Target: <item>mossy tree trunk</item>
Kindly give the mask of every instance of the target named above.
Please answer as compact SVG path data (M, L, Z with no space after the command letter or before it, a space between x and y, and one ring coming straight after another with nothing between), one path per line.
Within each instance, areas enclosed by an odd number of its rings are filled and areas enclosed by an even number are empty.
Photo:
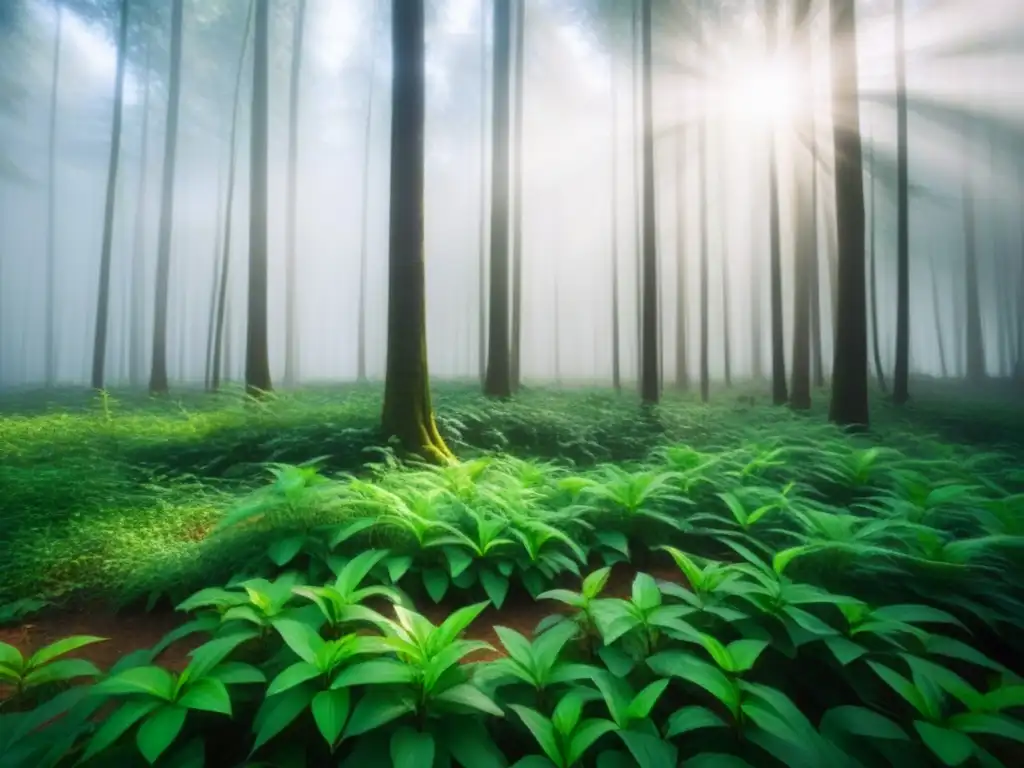
M493 114L490 263L489 316L489 336L487 365L484 386L485 395L507 399L512 392L510 348L509 260L510 102L512 0L494 0L494 35Z
M854 0L831 0L832 42L831 62L833 135L834 144L838 254L837 275L838 297L829 419L839 425L866 428L869 423L865 271L863 163L860 131L856 45L857 29Z
M129 0L122 0L120 7L120 22L118 39L113 121L111 131L111 144L108 168L99 278L98 295L91 376L91 384L94 389L103 390L106 355L108 328L111 260L118 171L119 167L127 51Z
M431 403L427 357L424 240L425 38L424 0L392 0L392 47L393 69L389 229L390 239L387 362L382 421L383 433L399 441L403 449L430 461L441 463L451 460L453 456L437 430Z
M271 391L272 387L269 365L267 305L268 214L269 87L270 0L256 0L254 42L252 109L251 114L250 167L249 253L245 381L247 394L254 395Z

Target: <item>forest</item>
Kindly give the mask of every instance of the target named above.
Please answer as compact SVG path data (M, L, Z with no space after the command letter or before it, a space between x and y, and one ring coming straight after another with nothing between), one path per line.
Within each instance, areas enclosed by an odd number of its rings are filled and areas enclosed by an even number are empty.
M1024 765L1024 84L1024 5L1018 0L0 0L0 768L388 767L401 768L994 768Z

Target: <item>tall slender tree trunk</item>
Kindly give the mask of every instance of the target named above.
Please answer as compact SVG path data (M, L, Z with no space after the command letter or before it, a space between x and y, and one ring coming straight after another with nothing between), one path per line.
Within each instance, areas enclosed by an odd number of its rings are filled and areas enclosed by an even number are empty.
M686 219L685 170L686 133L681 129L677 134L676 143L676 176L675 180L677 213L676 238L677 280L676 331L676 373L675 380L677 388L681 391L688 391L689 381L686 314L687 306L687 297L686 292L687 284L685 238L684 224Z
M874 139L873 134L869 138L867 164L870 177L869 198L869 216L870 284L870 318L872 337L873 359L879 387L883 393L887 392L887 386L881 357L878 312L877 248L876 197L877 184L876 180L877 172L874 156Z
M709 402L710 386L709 361L709 245L708 182L707 159L707 118L702 116L698 131L698 171L700 182L700 254L699 277L700 312L700 349L699 356L701 401L705 403Z
M716 144L716 157L720 166L718 171L720 192L719 201L719 217L721 250L719 256L721 272L722 324L722 351L724 382L725 387L731 387L732 381L731 318L729 282L730 278L730 253L728 245L728 223L727 213L728 209L727 190L724 180L728 178L728 157L725 151L724 143L720 137Z
M237 163L237 138L241 97L241 89L246 52L254 18L255 6L253 0L250 0L248 16L243 34L237 67L231 128L229 140L229 157L224 221L224 237L222 245L217 301L217 310L213 341L211 372L209 388L211 392L216 392L219 388L222 371L231 369L227 362L222 366L222 356L227 359L227 334L225 333L230 269L230 255L232 239L235 183Z
M642 0L642 61L643 175L643 209L642 332L640 393L643 404L655 405L660 399L657 261L657 230L656 217L652 75L652 15L651 0Z
M559 278L556 261L556 266L553 272L553 350L554 374L556 386L560 387L562 383L561 362L561 310L559 284Z
M382 433L398 438L403 449L442 464L453 457L437 430L431 403L427 356L424 237L425 29L424 0L392 0L392 56L393 68L389 220L390 238L387 356L385 390L382 418Z
M964 285L966 305L965 331L966 347L966 375L969 383L978 384L984 381L986 377L985 353L978 280L976 218L973 174L968 157L969 152L965 150L965 167L963 197L963 208L965 251L965 264Z
M100 391L104 386L104 371L108 333L110 278L114 220L124 99L123 99L127 51L128 21L128 0L120 0L120 25L118 39L116 77L113 120L111 132L111 144L108 168L103 233L91 378L91 386Z
M815 155L798 146L794 160L796 180L795 215L794 299L792 373L790 406L795 409L804 410L811 408L811 337L810 314L811 293L810 289L811 265L816 255L814 219L816 215L813 191L815 172ZM810 9L810 0L797 0L793 28L799 59L803 91L811 94L810 81L813 64L810 31L807 22ZM808 104L801 113L798 130L813 131L812 104Z
M379 0L373 0L374 8L370 68L367 95L366 118L364 128L363 159L361 194L362 206L361 221L357 344L357 381L364 382L367 378L367 284L368 262L369 200L369 182L370 172L373 105L375 87L377 59L376 50L377 33L380 8Z
M177 145L179 116L183 25L183 0L173 0L169 82L160 217L159 225L151 370L149 389L152 394L163 394L168 392L167 353L167 326L169 285Z
M268 217L269 84L270 0L256 0L250 150L250 183L249 252L245 384L248 395L258 395L272 389L269 365L267 305Z
M522 186L523 164L522 159L523 147L524 73L524 46L526 15L525 0L515 0L514 15L515 45L514 58L515 65L514 84L514 152L513 181L513 245L512 268L512 310L511 321L510 376L513 390L518 389L521 383L521 349L523 249L523 203Z
M205 354L204 387L208 392L211 386L212 376L212 357L214 336L216 328L220 259L224 226L223 167L218 170L217 200L215 233L211 263L212 267L212 275L207 336Z
M772 384L773 404L784 405L788 399L785 364L785 339L783 323L780 213L777 134L773 123L769 129L769 194L770 236L770 289L772 356ZM777 48L778 28L780 12L779 0L769 0L767 45L770 55L775 55Z
M145 302L145 266L147 259L146 243L149 163L149 138L151 86L152 79L151 66L152 41L147 36L145 66L145 84L142 111L143 111L139 180L136 198L136 210L134 240L131 267L131 291L129 380L132 387L141 387L145 373L144 324Z
M813 387L820 388L824 386L824 373L822 327L821 316L819 234L818 220L819 214L818 180L819 181L817 135L816 121L812 109L811 176L811 230L810 239L812 250L807 266L808 274L810 309L809 321L810 326Z
M299 379L299 347L301 336L298 332L297 268L297 215L300 93L304 30L307 0L298 0L293 33L289 96L288 182L286 210L286 258L285 271L286 307L285 330L285 359L284 382L287 387L295 386Z
M934 316L935 330L939 356L941 374L943 379L948 379L949 373L943 336L942 321L942 305L939 294L935 262L933 257L930 264L931 290Z
M868 427L869 421L866 314L863 174L858 95L859 91L856 53L857 29L854 0L831 0L832 34L831 65L838 252L837 276L838 280L837 325L835 334L832 395L829 412L830 420L842 426Z
M755 200L751 208L753 221L751 227L751 246L749 275L750 295L750 312L751 374L754 381L759 382L764 378L763 332L762 328L763 316L763 292L760 244L757 239L757 234L762 231L764 210L760 206L760 201Z
M486 44L487 40L487 9L493 7L493 3L488 0L481 0L480 19L480 142L480 161L479 184L480 203L479 224L478 307L478 371L481 384L486 382L488 320L487 291L487 269L489 252L487 238L487 172L488 152L487 135L488 131L487 66Z
M495 39L493 93L493 143L492 154L490 298L488 360L484 390L488 396L504 398L509 397L512 391L509 342L509 190L510 156L509 146L512 0L494 0L494 35Z
M618 205L619 178L618 167L619 146L618 83L615 50L609 52L611 104L611 150L610 155L611 169L610 210L609 214L611 246L611 345L613 386L616 392L621 392L621 352L619 290L619 252ZM614 10L614 0L609 0L609 18Z
M55 5L56 20L49 111L47 207L46 279L45 332L45 382L48 387L53 386L56 380L57 366L57 344L55 326L57 268L56 267L56 191L57 165L56 160L58 99L60 79L60 58L63 34L63 5L59 3Z
M908 125L905 45L904 40L904 0L894 0L896 97L897 111L897 293L896 350L893 383L893 402L898 405L905 404L909 397L909 351L910 329L909 294L909 257L910 243L909 220Z

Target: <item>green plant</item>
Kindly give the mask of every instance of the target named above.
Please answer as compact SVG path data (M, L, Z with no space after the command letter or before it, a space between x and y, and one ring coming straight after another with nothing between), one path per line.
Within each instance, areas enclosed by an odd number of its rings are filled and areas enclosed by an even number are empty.
M94 643L101 642L106 638L82 635L64 638L39 649L26 659L16 647L0 641L0 683L13 686L13 692L8 699L0 699L0 707L7 701L16 703L23 697L41 687L69 681L76 678L100 676L100 671L95 665L85 659L60 659L66 654Z

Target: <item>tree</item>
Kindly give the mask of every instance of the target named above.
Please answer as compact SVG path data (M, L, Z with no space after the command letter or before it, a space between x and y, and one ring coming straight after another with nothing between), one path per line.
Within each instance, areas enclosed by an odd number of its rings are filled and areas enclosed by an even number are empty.
M53 65L51 82L49 131L48 136L47 230L46 259L47 279L45 317L45 384L52 387L56 378L56 345L55 322L57 266L56 261L56 208L57 166L56 159L58 99L60 79L60 60L64 12L62 4L55 5L56 22L54 40Z
M478 359L479 377L482 384L486 381L487 347L487 259L488 255L487 232L487 163L488 157L487 134L488 123L487 100L487 60L486 51L487 27L487 9L494 6L487 0L481 0L480 15L480 153L479 186L480 203L479 220L478 308Z
M514 39L514 129L513 204L512 305L511 323L510 374L512 388L517 390L520 385L522 304L523 212L523 156L524 65L525 25L526 21L525 0L515 0Z
M877 171L875 161L875 148L873 135L868 138L868 173L870 177L869 206L869 240L870 260L869 265L870 297L870 319L872 338L872 345L874 365L879 387L883 393L887 392L887 387L881 355L879 337L877 263L877 218L876 211Z
M272 387L269 367L267 297L268 290L267 279L268 244L267 228L268 206L269 90L269 66L270 0L256 0L254 42L252 109L251 115L249 245L247 336L245 374L246 391L252 395L270 391Z
M906 69L906 56L904 40L904 0L894 0L896 100L897 104L897 283L896 351L893 384L893 402L898 405L905 404L909 397L909 340L910 336L909 289L909 189L908 156L908 123Z
M494 59L493 88L492 163L490 267L490 301L488 358L484 388L484 393L491 397L508 398L512 391L509 339L509 248L510 98L512 0L494 0Z
M684 157L687 143L685 130L678 130L676 137L676 169L675 180L677 216L676 225L677 295L676 316L676 372L675 379L677 388L682 391L689 390L689 378L686 336L687 327L686 316L687 305L686 300L686 285L685 233L684 228L686 211L685 182L685 170Z
M382 425L385 434L397 438L403 448L428 460L441 463L454 458L437 430L432 408L429 386L425 310L424 215L425 42L424 0L392 0L393 39L392 44L393 73L390 189L390 240L387 363Z
M149 147L150 105L152 86L151 58L152 42L147 35L145 65L145 82L142 115L139 180L136 198L135 226L131 268L131 300L130 323L129 380L133 387L141 386L144 374L144 361L145 353L143 337L144 324L143 315L145 308L144 266L146 259L146 244L149 166Z
M652 0L642 0L642 78L643 164L642 178L643 182L642 316L640 391L642 402L647 405L657 404L660 397L659 364L657 257L656 243L657 233L656 218L653 109L652 98Z
M225 212L224 236L221 248L221 261L219 269L219 281L217 289L217 304L210 369L209 386L210 391L216 392L219 388L222 373L229 370L227 345L229 336L225 334L230 263L237 155L236 146L241 98L241 88L246 52L251 29L253 25L255 7L253 1L250 0L247 18L243 32L234 87L233 109L228 150L229 156Z
M298 0L293 32L291 69L290 76L289 105L288 183L286 209L286 259L285 272L286 294L285 349L285 362L284 381L287 386L294 386L299 378L299 348L300 338L297 332L297 285L296 247L297 231L297 178L298 170L300 91L304 32L307 1Z
M769 126L769 205L770 227L770 291L772 358L772 382L773 404L778 405L785 404L788 398L786 382L782 296L781 247L777 138L775 124ZM767 29L767 40L769 55L776 55L780 11L780 0L768 0Z
M363 150L364 154L361 183L362 207L360 243L359 292L357 343L357 381L366 381L366 304L368 261L369 184L371 153L371 137L374 89L376 77L376 45L377 23L380 7L377 0L373 0L374 10L372 28L372 44L370 48L370 62Z
M91 384L94 389L103 390L108 326L111 261L117 182L120 154L120 145L124 98L124 85L127 51L128 25L128 0L120 0L120 22L118 38L113 122L111 130L111 143L108 167L97 307L91 378Z
M985 350L978 280L978 269L975 198L973 174L968 158L970 153L965 150L964 155L965 161L964 184L962 197L965 247L964 291L966 308L964 331L966 343L966 374L968 382L975 385L983 382L986 377Z
M157 266L151 372L149 389L152 394L162 394L168 392L167 355L167 324L170 263L179 114L181 97L181 72L183 25L183 0L173 0L170 59L170 68L160 217L158 235Z
M854 0L831 0L832 42L831 67L833 134L835 166L834 170L838 251L836 328L833 360L832 391L829 412L830 420L842 426L867 427L869 423L865 281L865 254L863 169L858 92L857 51L857 26Z
M617 57L616 52L609 46L609 75L611 103L611 128L610 132L611 150L611 158L610 209L609 214L610 234L611 286L611 346L613 386L616 392L621 392L621 348L619 294L619 247L618 204L619 174L618 170L619 136ZM612 17L609 12L610 25ZM615 0L608 0L613 4Z

